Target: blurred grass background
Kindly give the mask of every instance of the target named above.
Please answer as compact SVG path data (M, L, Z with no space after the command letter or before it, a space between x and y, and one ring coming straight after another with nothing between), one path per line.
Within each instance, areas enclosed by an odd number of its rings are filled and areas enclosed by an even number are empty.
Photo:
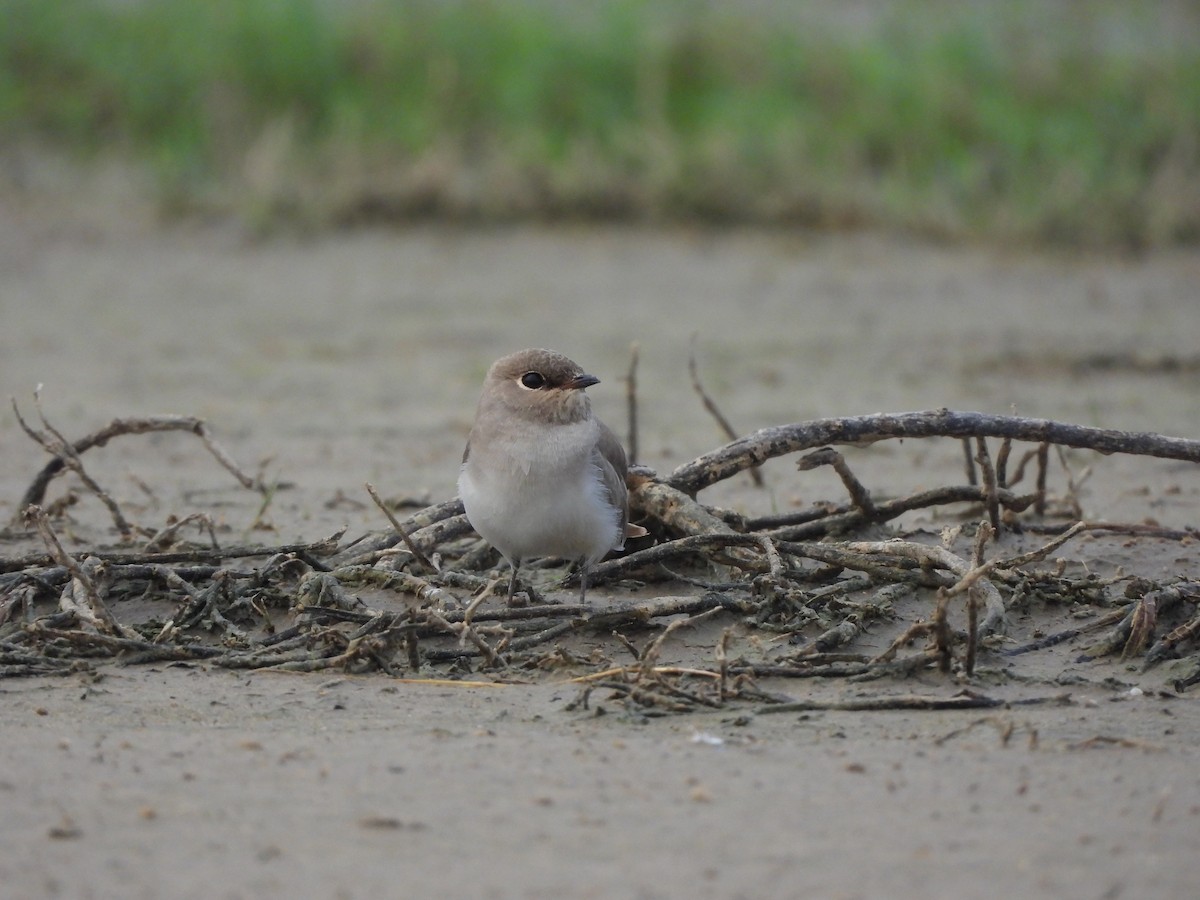
M156 201L166 213L231 212L262 228L434 217L473 220L540 218L792 223L824 228L885 227L950 237L1108 247L1194 244L1200 236L1200 6L1184 2L902 2L815 4L608 0L598 3L346 0L0 0L0 156L10 188L21 183L44 154L60 154L82 168L117 158L148 174Z

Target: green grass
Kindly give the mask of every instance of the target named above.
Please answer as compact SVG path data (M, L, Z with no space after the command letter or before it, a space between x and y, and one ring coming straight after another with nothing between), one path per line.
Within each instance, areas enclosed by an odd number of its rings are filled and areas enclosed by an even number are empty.
M82 161L115 153L153 171L164 202L182 210L216 206L268 225L290 220L323 223L433 215L491 219L562 216L798 223L823 227L884 226L954 236L1103 246L1196 243L1200 226L1200 14L1158 3L897 3L864 27L786 17L790 4L742 6L684 2L393 2L377 0L0 0L0 154L24 141L64 149Z

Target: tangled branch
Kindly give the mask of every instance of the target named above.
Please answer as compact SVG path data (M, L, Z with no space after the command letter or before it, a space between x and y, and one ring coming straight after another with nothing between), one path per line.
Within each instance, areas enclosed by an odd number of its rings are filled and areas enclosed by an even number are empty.
M246 488L262 489L213 442L199 420L182 417L120 420L72 443L46 421L39 408L43 430L21 427L53 456L21 498L24 517L45 549L0 559L0 677L64 672L105 661L125 665L157 660L201 660L220 667L459 675L480 670L502 675L580 668L578 709L600 688L633 709L663 713L718 707L737 699L769 704L781 700L756 686L760 678L882 678L938 667L970 678L987 659L1036 652L1081 634L1096 633L1084 656L1140 658L1146 666L1192 651L1200 640L1200 589L1195 582L1065 575L1061 561L1044 569L1053 554L1083 534L1119 531L1135 537L1194 541L1200 533L1147 526L1042 519L1052 508L1049 447L1055 445L1200 462L1200 441L1096 429L1048 421L947 411L831 419L766 429L705 454L664 477L640 468L630 478L630 509L657 541L593 567L591 583L614 586L611 600L591 606L543 602L531 586L529 605L507 607L495 592L494 554L475 538L456 497L398 520L367 487L391 523L387 530L343 544L340 535L307 544L222 548L210 526L208 546L187 546L180 537L183 523L204 524L203 513L183 514L153 534L145 549L65 548L43 503L52 479L71 471L108 507L102 488L90 486L79 455L118 436L179 429L196 434ZM807 450L798 467L831 466L846 488L847 501L780 515L748 517L709 507L696 492L774 457ZM943 436L964 441L968 482L880 500L856 477L841 454L827 445ZM1107 605L1091 624L1020 648L1003 643L1012 608L1039 601ZM942 544L896 530L881 540L878 531L913 509L964 505L979 521ZM709 665L680 666L662 662L681 629L700 631L713 619L724 622ZM855 653L855 643L871 624L895 619L901 602L917 612L881 653ZM673 588L649 599L617 600L622 583ZM1024 552L1005 551L1004 535L1046 533L1046 539ZM769 637L756 659L732 653L731 647L754 633ZM124 600L136 598L162 607L152 618L131 621ZM992 704L971 699L929 703L918 697L913 708L970 708ZM607 650L580 657L574 637L605 637ZM1031 462L1037 469L1031 493L1013 491ZM1200 680L1200 655L1193 671L1174 682L1180 691ZM1014 441L1036 444L1018 458ZM654 634L640 649L633 642L644 632ZM620 665L612 658L627 651L634 660Z

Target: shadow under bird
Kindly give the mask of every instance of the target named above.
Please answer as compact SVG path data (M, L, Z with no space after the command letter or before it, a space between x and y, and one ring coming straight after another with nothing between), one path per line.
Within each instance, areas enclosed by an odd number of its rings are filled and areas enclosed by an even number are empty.
M503 555L512 568L507 601L512 602L521 563L536 557L555 557L578 561L581 581L580 602L585 602L588 569L611 551L623 549L626 538L645 535L645 529L628 523L627 458L616 435L593 414L585 389L600 382L565 355L545 349L528 349L497 359L487 373L461 466L458 487L468 519L477 532Z

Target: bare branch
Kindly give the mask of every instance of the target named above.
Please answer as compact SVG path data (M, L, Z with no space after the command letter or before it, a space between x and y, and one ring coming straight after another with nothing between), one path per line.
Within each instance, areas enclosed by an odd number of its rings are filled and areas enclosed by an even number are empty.
M167 431L185 431L196 435L219 463L236 478L243 487L261 492L266 489L260 481L245 474L228 453L211 437L203 420L194 417L174 416L155 416L157 417L115 419L105 427L67 445L76 457L95 447L102 447L115 437ZM49 482L69 465L63 455L56 455L41 470L27 489L19 504L18 509L42 503ZM11 398L12 406L27 433L32 431L22 422L15 398Z
M667 479L670 485L691 494L772 458L829 444L866 444L891 439L938 437L970 438L990 437L1055 444L1093 450L1104 454L1119 453L1200 462L1200 441L1161 435L1094 428L1041 419L1031 419L943 409L917 412L825 419L763 429L708 453L676 469ZM1039 478L1041 488L1045 478Z

